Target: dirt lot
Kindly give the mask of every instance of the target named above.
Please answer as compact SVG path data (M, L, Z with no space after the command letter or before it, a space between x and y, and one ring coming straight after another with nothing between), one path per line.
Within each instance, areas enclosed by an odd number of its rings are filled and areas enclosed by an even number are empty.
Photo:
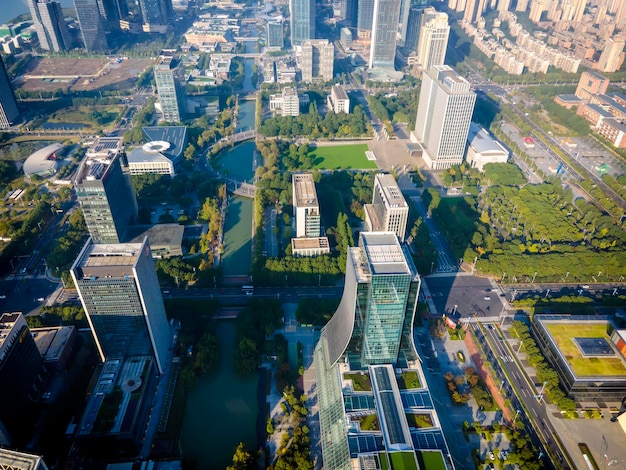
M18 86L26 91L53 91L59 88L69 87L71 91L122 89L127 89L133 86L136 79L140 73L153 64L153 59L125 59L118 63L105 58L33 58L28 64L23 74L17 81Z

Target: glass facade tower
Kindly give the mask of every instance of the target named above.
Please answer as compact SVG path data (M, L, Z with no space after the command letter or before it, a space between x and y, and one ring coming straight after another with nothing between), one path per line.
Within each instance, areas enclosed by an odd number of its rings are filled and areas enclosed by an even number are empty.
M95 0L74 0L74 6L80 26L82 36L85 48L88 52L106 50L108 47L105 33L104 22L97 4Z
M391 70L395 70L394 64L397 40L398 26L400 15L400 0L375 0L374 5L374 12L372 28L369 68L379 68Z
M122 244L95 244L89 239L70 270L76 286L99 352L103 361L112 358L124 358L132 356L152 356L156 361L158 370L162 372L171 342L171 336L154 263L147 238L142 243Z
M366 232L360 234L359 247L349 249L347 260L345 287L339 307L327 325L323 328L314 353L314 360L316 371L322 448L325 468L350 470L350 451L346 434L342 382L340 368L348 363L350 370L366 370L370 367L384 364L397 365L404 364L417 359L412 333L414 318L421 281L407 249L401 246L394 232Z
M184 72L179 58L172 55L170 55L170 51L164 51L159 58L154 67L154 73L159 99L161 106L164 120L171 122L181 122L183 113L183 95L182 84Z
M311 39L315 39L315 0L290 0L289 7L290 7L291 33L291 46L301 46L304 41Z
M128 176L122 171L119 154L111 156L91 158L87 157L79 170L75 186L77 194L89 232L95 243L117 243L123 241L127 227L137 219L137 202Z

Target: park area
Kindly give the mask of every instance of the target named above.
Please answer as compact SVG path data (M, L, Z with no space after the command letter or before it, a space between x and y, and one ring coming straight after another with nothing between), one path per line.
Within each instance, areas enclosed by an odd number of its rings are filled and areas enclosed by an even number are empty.
M365 153L368 149L367 144L356 144L354 145L326 146L313 148L309 151L309 155L312 159L313 164L313 168L323 170L354 169L377 169L376 163L367 159Z
M569 321L565 322L545 322L546 327L561 352L572 368L575 374L580 377L589 376L622 376L626 375L626 369L623 364L621 359L616 355L604 357L595 356L593 357L585 357L575 342L573 338L601 338L610 343L610 339L607 332L607 324L604 322L591 322L577 323Z
M149 59L128 58L124 59L88 58L34 57L25 65L24 70L20 70L16 83L19 88L27 92L51 92L60 88L75 92L97 90L126 90L132 87L140 74L148 67L153 64L153 60Z
M112 125L118 118L123 110L121 106L75 106L62 109L56 112L49 117L42 127L59 129L68 128L78 128L75 126L80 126L84 131L91 132L96 132L103 129L106 131L107 126Z

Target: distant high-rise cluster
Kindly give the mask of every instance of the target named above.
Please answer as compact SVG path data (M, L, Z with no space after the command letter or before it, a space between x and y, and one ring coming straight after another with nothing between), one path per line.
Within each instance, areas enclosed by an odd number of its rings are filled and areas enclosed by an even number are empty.
M57 52L71 48L71 42L68 29L64 19L62 8L59 2L52 0L28 0L28 4L41 49Z

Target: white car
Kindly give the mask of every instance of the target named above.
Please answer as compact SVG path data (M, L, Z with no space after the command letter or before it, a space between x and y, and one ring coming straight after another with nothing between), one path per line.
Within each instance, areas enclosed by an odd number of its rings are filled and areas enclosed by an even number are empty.
M489 452L489 459L493 461L495 460L495 456L493 452Z
M582 285L582 287L581 285L582 289L588 289L591 287L588 285Z
M490 299L491 301L491 297L489 296L485 296L484 299L485 300L489 301Z

